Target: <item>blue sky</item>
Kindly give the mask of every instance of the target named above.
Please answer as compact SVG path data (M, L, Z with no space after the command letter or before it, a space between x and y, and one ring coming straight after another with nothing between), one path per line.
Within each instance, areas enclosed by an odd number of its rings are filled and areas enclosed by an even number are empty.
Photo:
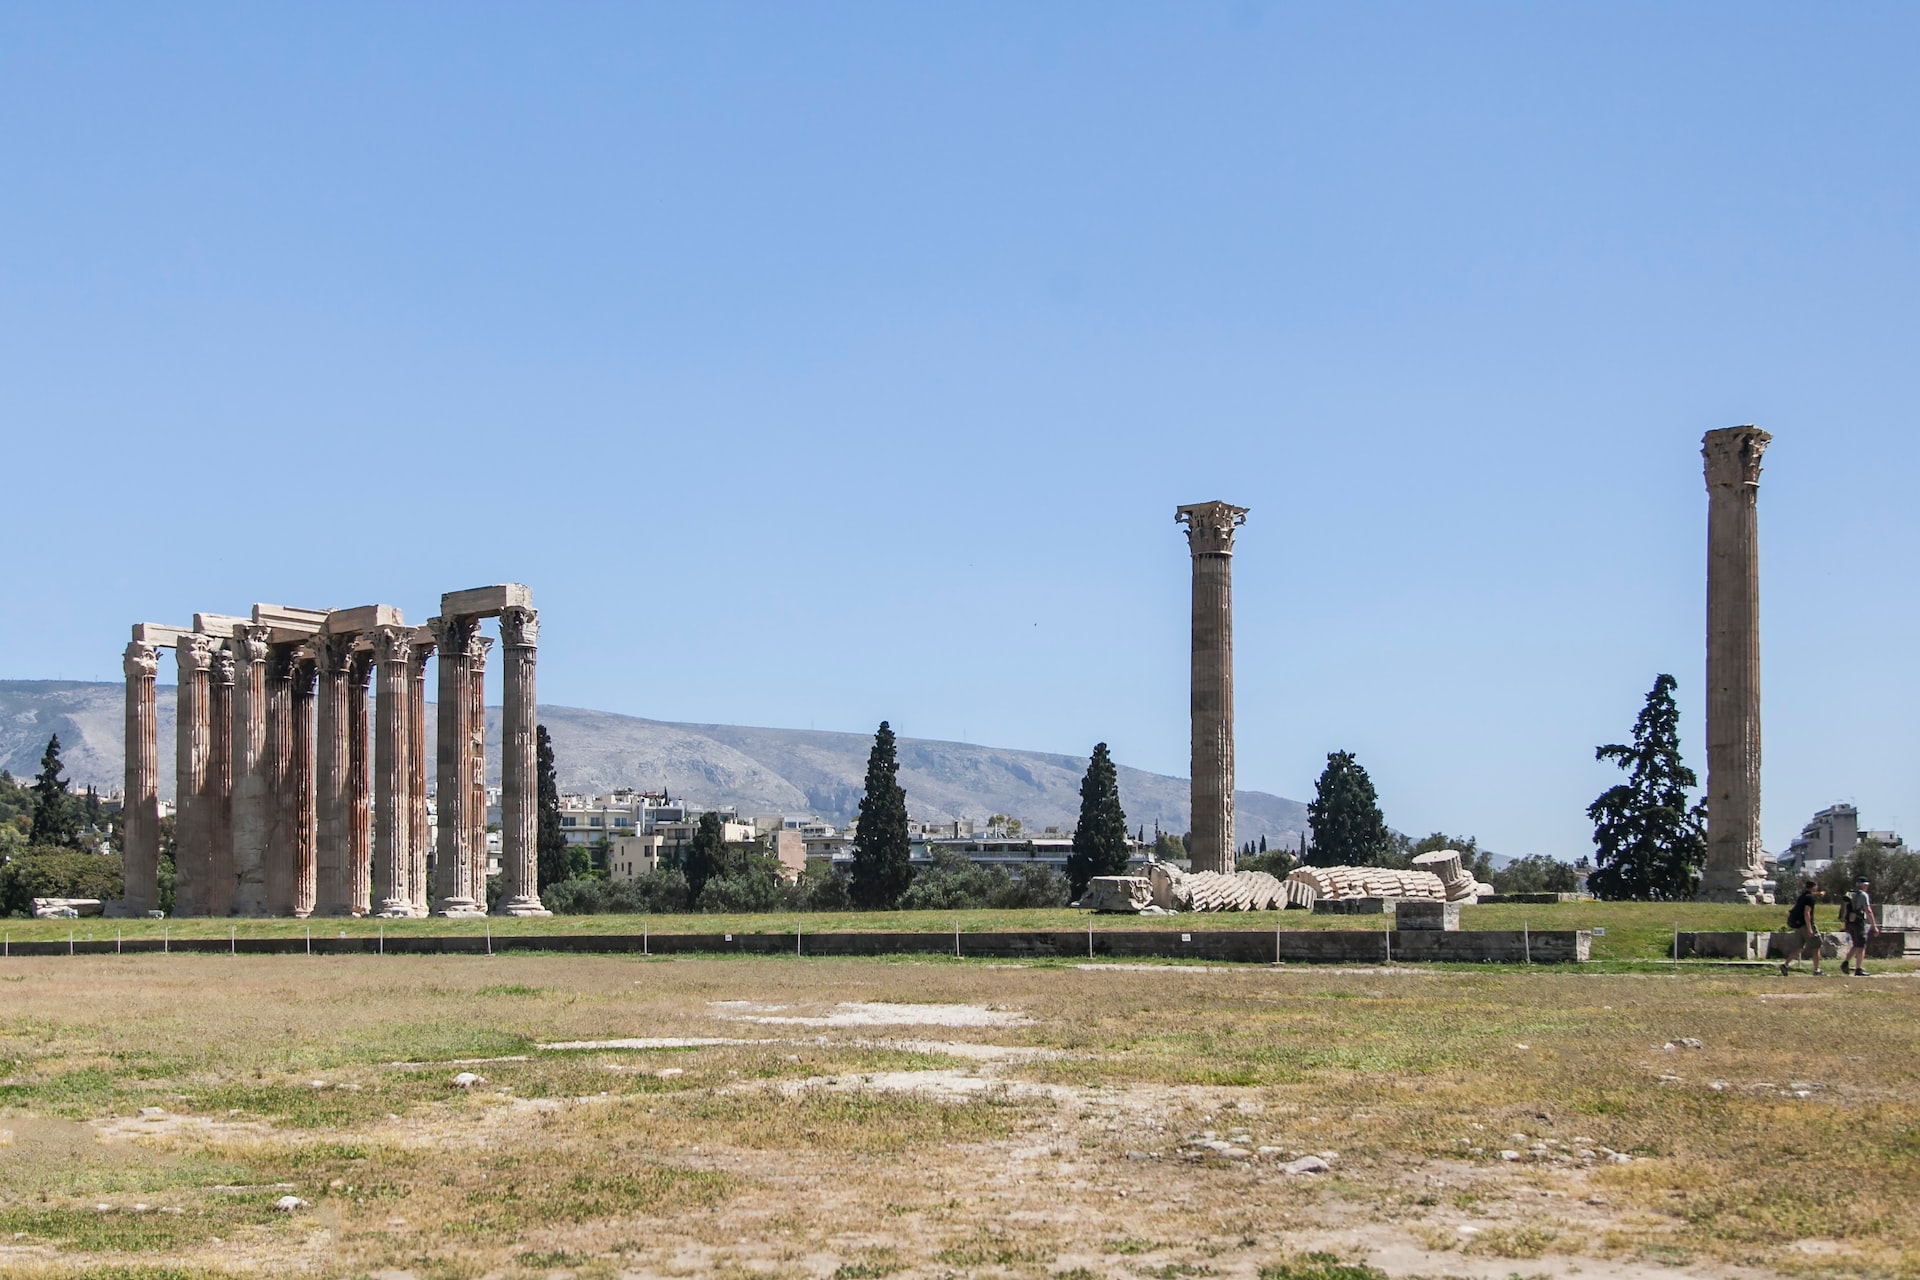
M0 677L116 679L127 624L270 601L313 606L388 601L424 620L443 590L509 579L531 583L543 613L542 699L661 718L869 731L884 716L902 733L1078 753L1105 739L1125 763L1185 773L1187 556L1173 507L1219 497L1253 509L1236 558L1240 784L1306 799L1329 750L1357 752L1396 827L1471 833L1503 853L1587 851L1586 804L1614 778L1592 747L1623 736L1658 671L1680 679L1685 749L1701 770L1705 496L1697 448L1705 429L1753 421L1776 434L1761 492L1767 844L1782 847L1815 807L1851 798L1869 823L1920 829L1913 596L1920 82L1911 74L1920 10L1898 5L1097 4L180 6L10 5L0 8L0 377L10 566Z

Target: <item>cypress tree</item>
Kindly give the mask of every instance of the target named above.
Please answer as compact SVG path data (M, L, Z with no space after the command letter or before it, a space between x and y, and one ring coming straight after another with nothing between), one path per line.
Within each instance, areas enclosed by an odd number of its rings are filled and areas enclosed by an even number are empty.
M1681 761L1678 734L1678 709L1674 699L1675 678L1660 673L1635 723L1632 745L1610 744L1596 748L1596 759L1611 760L1630 773L1628 780L1605 791L1586 811L1595 824L1596 869L1589 875L1588 888L1597 898L1666 901L1689 900L1695 896L1706 857L1705 805L1688 803L1688 792L1698 784L1696 774Z
M1349 752L1330 753L1327 766L1318 780L1315 799L1309 804L1309 821L1312 831L1310 865L1378 865L1391 852L1392 840L1378 805L1376 792L1368 774Z
M536 848L538 885L543 892L549 885L571 878L570 854L561 825L556 759L548 732L544 725L538 725L536 743L537 809Z
M1124 874L1128 861L1128 842L1116 771L1105 742L1096 745L1080 789L1081 807L1066 868L1071 894L1076 898L1084 891L1091 877Z
M701 891L710 880L724 876L727 870L726 861L727 853L722 822L717 813L708 812L700 815L695 832L684 859L683 871L687 879L690 904L698 901Z
M869 757L863 798L859 805L852 850L851 893L855 905L864 909L893 909L908 887L913 876L905 795L897 780L898 770L895 739L888 722L881 722Z
M34 808L29 840L31 844L79 848L78 818L66 780L61 777L63 768L58 737L51 737L42 759L40 771L33 786Z

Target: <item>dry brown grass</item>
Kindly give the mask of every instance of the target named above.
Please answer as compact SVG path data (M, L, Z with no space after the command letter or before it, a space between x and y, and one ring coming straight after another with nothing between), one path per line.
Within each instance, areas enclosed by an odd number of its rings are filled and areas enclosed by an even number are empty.
M1012 966L950 961L650 960L586 957L248 959L170 956L7 961L0 983L0 1274L416 1276L1229 1276L1361 1280L1361 1260L1396 1275L1641 1275L1686 1261L1701 1275L1745 1268L1802 1274L1920 1276L1920 982L1703 973L1457 972ZM842 1001L990 1005L1025 1016L1008 1026L822 1026L749 1020L830 1013ZM670 1036L750 1042L637 1050L540 1051L542 1042ZM1191 1143L1204 1132L1272 1152L1239 1159ZM1334 1151L1329 1174L1287 1176L1286 1159ZM1578 1150L1628 1152L1630 1164L1580 1158ZM271 1206L288 1193L311 1203L290 1215ZM470 1090L450 1083L463 1068L485 1077Z

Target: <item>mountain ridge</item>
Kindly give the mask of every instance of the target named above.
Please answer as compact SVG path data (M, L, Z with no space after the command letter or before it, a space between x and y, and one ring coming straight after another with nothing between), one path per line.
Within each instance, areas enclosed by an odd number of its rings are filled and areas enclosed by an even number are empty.
M869 734L659 721L585 708L543 704L539 716L553 739L559 781L564 792L605 792L621 786L666 791L700 805L736 807L745 814L812 814L843 824L852 821L862 792ZM1050 826L1069 831L1076 820L1086 757L905 737L898 739L902 782L913 818L932 822L1009 813L1037 832ZM22 779L36 772L49 735L59 734L68 776L76 789L91 784L104 791L120 787L123 778L124 686L106 682L0 680L0 765ZM1178 833L1189 829L1189 782L1122 765L1117 770L1129 825ZM1291 843L1306 826L1306 805L1271 793L1236 790L1236 839ZM156 687L161 795L173 795L175 688ZM500 768L500 708L487 708L488 772L497 781ZM435 717L428 714L428 763L431 776Z

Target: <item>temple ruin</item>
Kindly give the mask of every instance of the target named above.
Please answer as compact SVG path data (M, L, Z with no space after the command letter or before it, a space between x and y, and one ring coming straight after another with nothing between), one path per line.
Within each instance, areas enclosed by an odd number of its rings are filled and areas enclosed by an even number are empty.
M512 916L547 915L539 900L535 832L537 615L527 586L507 584L443 594L440 615L415 628L390 604L321 611L257 603L247 617L196 613L190 626L136 623L123 661L126 678L125 911L139 917L158 908L159 816L155 682L159 649L172 648L177 664L175 915L474 917L487 913L484 672L492 639L479 634L481 620L497 616L505 666L501 805L503 890L495 911ZM429 829L425 723L427 662L438 657L435 831Z
M1188 854L1193 871L1234 872L1234 752L1231 560L1235 530L1246 522L1247 509L1216 501L1182 506L1176 509L1176 522L1186 524L1192 562L1191 690L1191 807L1192 841Z

